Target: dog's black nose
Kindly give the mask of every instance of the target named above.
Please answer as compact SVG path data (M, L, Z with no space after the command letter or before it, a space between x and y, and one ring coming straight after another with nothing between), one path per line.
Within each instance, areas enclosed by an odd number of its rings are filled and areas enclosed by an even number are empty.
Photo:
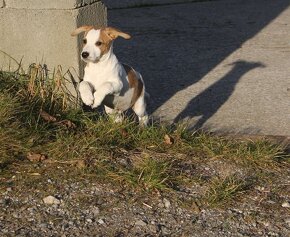
M82 58L86 58L90 55L89 54L88 52L82 52L81 56L82 54Z

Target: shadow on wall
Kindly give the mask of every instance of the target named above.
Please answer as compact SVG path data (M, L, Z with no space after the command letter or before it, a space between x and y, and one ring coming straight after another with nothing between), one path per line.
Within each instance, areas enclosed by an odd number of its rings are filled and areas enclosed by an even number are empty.
M236 61L238 62L232 63L233 67L227 74L190 101L187 105L185 109L175 118L175 123L182 119L188 116L190 117L199 116L201 117L194 126L193 128L197 129L201 128L208 119L217 112L222 105L226 102L234 90L236 85L243 76L245 74L251 70L260 67L265 67L262 63L256 62Z
M80 12L76 19L76 23L77 27L80 27L85 25L102 26L106 26L107 24L107 13L102 4L98 4L97 2L90 5L80 8ZM81 59L80 55L83 47L83 33L78 36L77 35L78 47L78 58L80 67L79 68L79 74L81 78L83 77L85 64ZM94 14L97 12L102 12L101 16Z
M137 8L133 9L108 10L109 25L115 26L133 35L132 41L115 41L115 52L121 61L129 63L142 73L149 93L153 100L149 107L149 112L153 113L178 92L187 88L200 80L223 60L240 47L244 42L253 37L290 5L289 0L277 0L273 1L265 0L238 0L234 1L229 0L182 4L167 6ZM196 126L201 127L229 98L242 75L257 67L261 67L261 64L240 61L235 63L232 70L212 86L192 100L175 119L175 121L189 116L204 115ZM211 97L210 90L223 91L223 96L217 98L213 105L207 102Z

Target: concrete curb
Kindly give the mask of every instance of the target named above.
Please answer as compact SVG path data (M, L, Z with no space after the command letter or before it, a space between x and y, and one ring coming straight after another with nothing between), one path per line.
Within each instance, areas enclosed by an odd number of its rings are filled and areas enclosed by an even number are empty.
M207 0L121 0L123 1L115 0L103 0L103 3L110 9L133 8L131 7L153 6L156 5L156 6L161 5L171 4L182 3L206 1Z

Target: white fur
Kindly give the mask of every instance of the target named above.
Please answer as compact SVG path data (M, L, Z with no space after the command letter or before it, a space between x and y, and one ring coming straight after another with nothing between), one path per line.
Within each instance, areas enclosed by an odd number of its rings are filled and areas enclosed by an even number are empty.
M129 87L129 83L127 73L122 65L114 54L111 46L109 52L101 56L101 51L99 47L94 44L99 40L100 30L91 29L86 36L87 42L84 47L82 52L89 52L89 57L85 59L82 58L87 64L85 68L84 80L80 83L79 89L82 100L85 104L94 108L104 104L105 106L106 113L114 115L116 121L119 121L122 117L121 113L130 108L134 89ZM146 125L148 121L148 118L146 110L145 93L145 88L144 83L140 74L136 72L143 84L143 90L140 96L132 107L132 108L138 117L141 125Z
M94 62L99 59L101 54L101 50L97 47L95 45L96 42L95 39L99 39L100 35L100 30L90 30L87 35L86 40L87 38L87 43L84 47L82 51L85 52L89 52L89 57L83 61L89 62L88 61Z

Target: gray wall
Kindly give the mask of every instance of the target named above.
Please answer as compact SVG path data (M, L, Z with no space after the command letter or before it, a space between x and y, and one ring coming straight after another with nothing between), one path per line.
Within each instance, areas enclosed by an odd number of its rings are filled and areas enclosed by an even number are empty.
M82 71L79 58L80 46L80 38L70 36L71 32L78 27L85 24L94 25L107 25L107 15L106 8L100 0L19 0L5 0L4 3L0 0L1 5L0 12L0 70L14 70L18 68L18 63L21 62L22 68L27 71L29 64L36 63L46 64L51 72L56 66L61 65L64 71L71 68L78 73Z

